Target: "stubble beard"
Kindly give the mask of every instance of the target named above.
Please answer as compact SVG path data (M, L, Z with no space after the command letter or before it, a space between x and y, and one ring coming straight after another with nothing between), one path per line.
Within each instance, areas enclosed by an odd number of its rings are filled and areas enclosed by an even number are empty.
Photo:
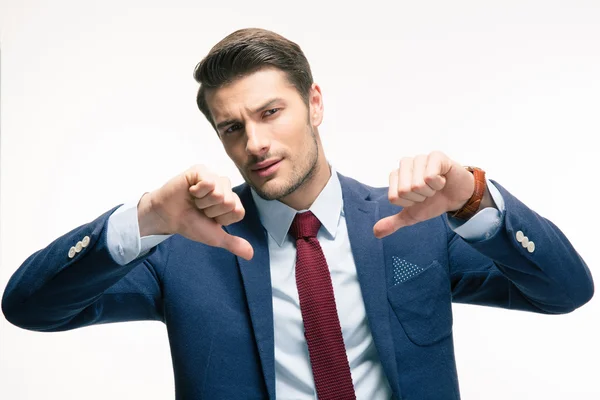
M292 168L291 176L287 182L279 187L271 191L265 191L258 187L243 173L242 174L247 184L251 186L260 197L266 200L279 200L289 195L310 181L315 175L318 163L319 155L317 139L312 126L308 125L312 141L312 151L309 151L307 155L307 165L301 170L296 170L292 164Z

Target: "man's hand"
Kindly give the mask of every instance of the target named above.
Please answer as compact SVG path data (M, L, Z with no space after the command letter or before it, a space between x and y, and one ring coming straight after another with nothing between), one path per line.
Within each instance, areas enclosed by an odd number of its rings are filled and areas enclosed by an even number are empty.
M212 246L224 248L234 254L249 260L253 257L253 249L249 242L242 238L226 233L221 227L240 221L245 216L245 211L238 196L232 191L230 179L218 176L202 165L196 165L183 173L173 178L159 189L144 195L138 205L138 218L141 237L156 234L179 234L192 240Z
M376 237L381 238L391 234L403 227L415 224L438 216L446 212L458 210L469 200L473 193L475 183L473 175L462 166L449 158L441 152L436 151L426 155L420 155L413 158L402 158L399 168L392 171L389 177L389 189L388 198L391 203L403 207L400 213L378 220L373 229Z

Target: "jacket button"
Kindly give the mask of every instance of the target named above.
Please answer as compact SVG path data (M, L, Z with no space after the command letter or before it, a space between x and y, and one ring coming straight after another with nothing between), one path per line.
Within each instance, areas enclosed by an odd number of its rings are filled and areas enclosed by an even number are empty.
M516 239L518 242L522 242L524 238L525 237L523 232L519 230L519 231L516 232Z

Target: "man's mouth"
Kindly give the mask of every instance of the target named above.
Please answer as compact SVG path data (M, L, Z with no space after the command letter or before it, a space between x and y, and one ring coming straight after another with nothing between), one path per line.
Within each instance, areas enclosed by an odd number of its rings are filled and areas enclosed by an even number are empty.
M255 164L250 168L252 172L260 177L266 177L274 173L279 167L282 159L268 159Z

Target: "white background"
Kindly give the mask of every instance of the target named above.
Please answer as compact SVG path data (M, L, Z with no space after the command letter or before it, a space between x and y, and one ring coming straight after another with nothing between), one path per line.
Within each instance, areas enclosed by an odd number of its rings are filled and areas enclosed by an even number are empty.
M386 185L388 174L401 158L440 149L463 164L476 164L529 206L558 225L567 234L600 282L598 246L598 135L600 131L600 1L362 1L353 6L345 2L155 1L0 0L1 90L1 241L0 290L27 256L78 225L90 221L108 209L151 190L194 163L204 163L240 184L241 178L194 102L197 86L192 77L193 68L215 43L238 27L262 27L276 31L300 44L312 65L315 80L321 85L325 101L325 120L321 130L327 156L340 172L372 185ZM600 399L600 301L598 297L569 315L551 316L464 305L454 306L456 352L463 399ZM0 317L0 399L174 399L173 379L166 329L160 322L140 322L91 327L63 333L35 333L16 328Z

